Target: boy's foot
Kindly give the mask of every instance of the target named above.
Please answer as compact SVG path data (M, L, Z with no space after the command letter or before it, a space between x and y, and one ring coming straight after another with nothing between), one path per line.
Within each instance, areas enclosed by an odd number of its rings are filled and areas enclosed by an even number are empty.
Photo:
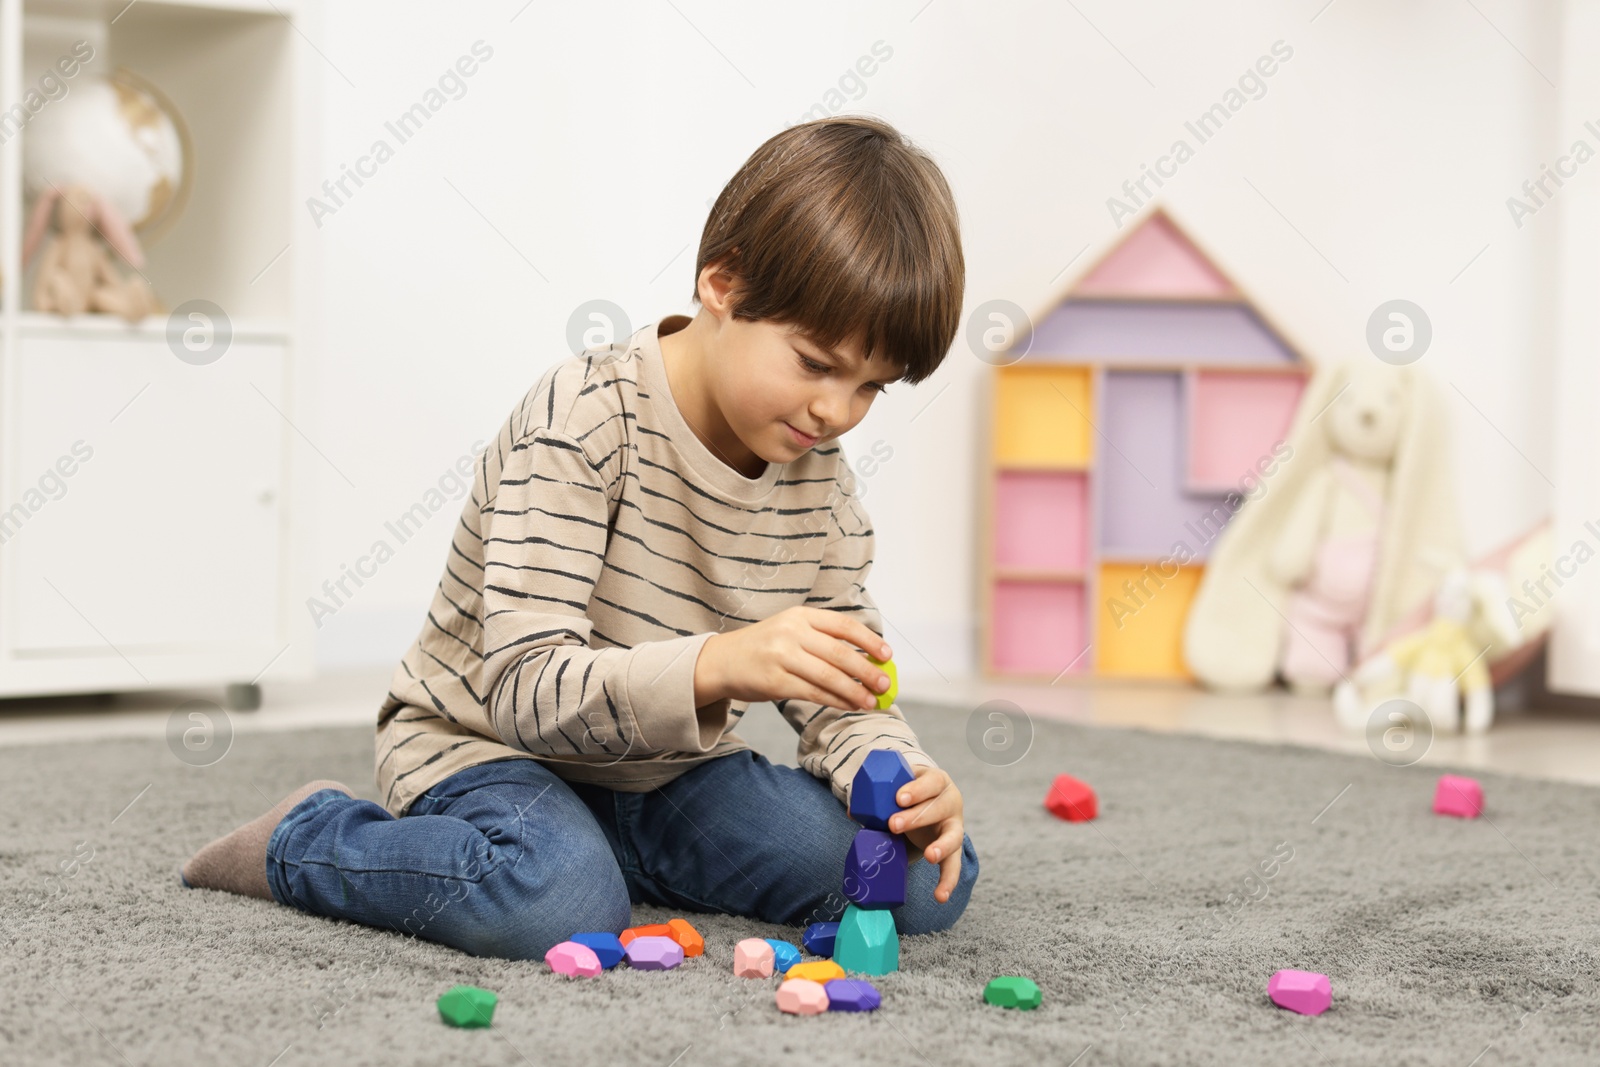
M181 880L187 887L217 889L272 900L265 869L267 846L272 833L284 816L302 801L317 791L330 788L352 796L350 789L338 781L317 780L306 784L287 795L271 810L226 835L203 846L181 868Z

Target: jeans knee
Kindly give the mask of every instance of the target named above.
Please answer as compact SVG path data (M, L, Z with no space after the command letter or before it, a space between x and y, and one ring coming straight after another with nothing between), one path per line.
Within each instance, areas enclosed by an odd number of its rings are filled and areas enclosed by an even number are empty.
M920 858L912 863L907 882L907 903L894 911L898 934L910 935L940 932L950 929L964 912L979 874L978 858L970 837L964 834L961 867L957 881L948 901L941 903L932 895L942 872L940 868Z
M628 889L612 852L601 842L598 848L579 849L580 854L567 853L558 865L540 864L537 870L523 867L534 859L526 854L518 864L495 867L469 889L451 939L455 947L474 955L517 960L542 960L548 949L580 932L620 932L631 923L631 904Z

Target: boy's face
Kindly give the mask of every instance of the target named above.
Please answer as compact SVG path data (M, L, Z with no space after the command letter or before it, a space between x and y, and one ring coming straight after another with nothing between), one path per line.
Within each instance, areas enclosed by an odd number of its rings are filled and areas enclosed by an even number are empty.
M860 422L883 386L899 378L902 368L888 364L881 355L865 361L856 341L842 343L831 352L805 337L793 326L765 321L749 322L731 318L723 319L717 340L719 372L712 386L719 406L735 435L752 453L769 462L786 464L820 443L841 436Z

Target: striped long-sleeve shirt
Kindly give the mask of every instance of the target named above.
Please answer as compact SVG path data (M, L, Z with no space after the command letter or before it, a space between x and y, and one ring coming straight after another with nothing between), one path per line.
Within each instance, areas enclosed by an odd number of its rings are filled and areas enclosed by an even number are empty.
M624 343L570 357L552 366L523 398L481 457L422 631L397 668L377 719L376 776L385 809L401 816L419 794L457 771L488 761L533 757L565 780L645 793L707 760L752 747L732 732L749 705L729 698L694 707L694 668L704 641L799 604L846 612L882 636L883 620L863 585L873 560L874 530L851 490L852 476L836 440L749 479L723 462L690 430L671 394L655 324L649 324ZM852 778L871 748L898 748L912 765L933 765L899 710L840 709L800 699L776 702L799 736L797 761L847 805ZM683 328L688 318L672 315L658 325L662 335Z

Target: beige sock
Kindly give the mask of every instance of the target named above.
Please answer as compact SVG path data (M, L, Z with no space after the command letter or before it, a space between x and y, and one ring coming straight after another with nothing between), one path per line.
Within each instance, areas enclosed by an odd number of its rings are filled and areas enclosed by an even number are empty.
M329 780L315 780L289 793L272 809L228 834L205 845L182 866L182 881L191 888L210 888L272 900L265 869L267 846L272 833L284 816L305 798L322 789L332 788L351 796L350 790L340 782Z

